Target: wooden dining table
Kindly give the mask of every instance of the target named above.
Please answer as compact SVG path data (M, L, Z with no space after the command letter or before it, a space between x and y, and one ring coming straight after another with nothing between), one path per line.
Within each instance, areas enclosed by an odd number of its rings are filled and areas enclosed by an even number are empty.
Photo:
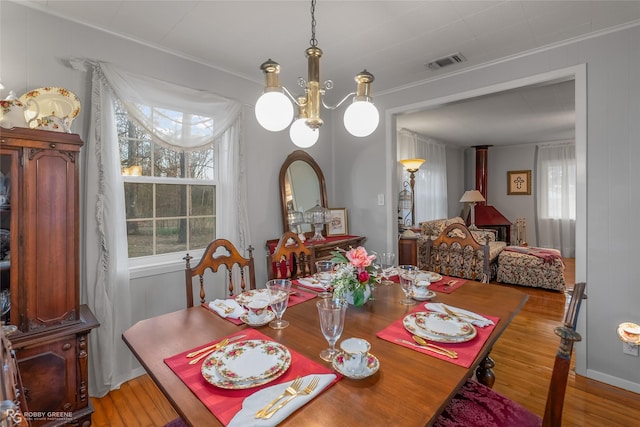
M463 367L377 337L376 333L403 317L416 307L399 304L404 296L398 284L379 286L375 292L375 299L360 307L348 306L341 340L350 337L364 338L371 343L371 352L379 361L379 370L370 377L356 380L345 377L289 416L281 425L292 426L321 426L334 425L357 426L426 426L433 422L481 361L487 357L492 347L527 300L527 295L513 288L470 281L450 294L438 293L434 300L489 316L498 316L499 320L469 368ZM137 322L122 335L124 341L185 422L194 427L223 425L175 373L165 364L164 359L239 331L249 326L233 324L200 305ZM263 334L312 360L332 366L320 359L319 353L329 345L321 333L316 305L317 297L288 308L282 317L291 323L286 329L275 330L266 325L258 328Z

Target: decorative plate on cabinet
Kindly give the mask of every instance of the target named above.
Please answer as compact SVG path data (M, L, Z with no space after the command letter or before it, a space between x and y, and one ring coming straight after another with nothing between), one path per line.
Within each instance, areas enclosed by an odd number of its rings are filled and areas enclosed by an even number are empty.
M32 99L38 104L39 114L36 112L34 107L27 108L25 114L30 119L37 115L38 117L55 116L63 119L67 119L69 126L74 118L78 116L81 105L78 97L72 92L64 88L58 87L45 87L32 90L22 95L19 99L26 105L28 100ZM35 120L31 126L34 127L38 125Z

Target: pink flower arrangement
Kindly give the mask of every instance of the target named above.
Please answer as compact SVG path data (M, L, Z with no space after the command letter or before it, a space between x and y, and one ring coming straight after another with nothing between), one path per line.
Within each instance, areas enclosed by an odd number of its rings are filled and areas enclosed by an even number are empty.
M365 303L365 291L367 286L375 282L376 277L374 271L373 261L376 259L376 255L369 255L364 247L360 246L347 251L336 251L332 252L333 257L332 259L337 265L333 280L334 290L334 297L339 298L346 298L350 294L353 299L353 305L359 306Z

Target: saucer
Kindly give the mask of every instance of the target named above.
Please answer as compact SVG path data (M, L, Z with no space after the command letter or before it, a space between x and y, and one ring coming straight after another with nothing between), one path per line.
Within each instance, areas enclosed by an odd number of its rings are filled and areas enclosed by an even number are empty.
M433 291L429 290L425 296L421 297L419 297L414 294L412 296L413 299L419 301L426 301L431 299L436 296L436 293Z
M250 326L262 326L268 323L274 319L275 318L275 314L271 311L267 311L266 317L265 318L262 322L258 322L254 323L249 321L248 314L246 313L241 315L239 319Z
M377 358L373 355L371 353L367 353L367 365L364 369L357 373L351 373L347 372L344 363L344 359L343 352L339 352L334 358L332 362L333 368L341 374L351 379L363 379L368 377L374 374L378 371L379 367L379 362Z

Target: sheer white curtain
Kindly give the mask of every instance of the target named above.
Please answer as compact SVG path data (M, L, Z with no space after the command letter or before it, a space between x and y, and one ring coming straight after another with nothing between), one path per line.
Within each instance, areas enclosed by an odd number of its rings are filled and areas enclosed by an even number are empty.
M536 215L537 241L539 247L559 249L564 257L575 257L575 229L576 207L576 168L575 143L541 144L536 149L536 189L535 193L537 210Z
M421 158L426 160L419 170L415 175L415 201L414 223L417 227L420 222L434 219L447 218L447 190L446 167L446 145L434 139L402 128L398 133L397 144L397 150L398 160L413 158ZM401 184L410 179L410 175L399 163L399 180Z
M100 327L92 332L90 343L90 396L102 396L129 379L133 365L133 358L120 336L131 324L130 284L126 230L124 192L114 114L114 102L118 98L128 106L151 105L205 117L214 117L215 130L208 132L208 139L198 132L192 131L193 139L171 138L171 132L165 132L162 143L186 150L219 142L220 163L225 169L221 173L221 189L216 206L224 206L225 210L219 214L219 228L225 231L225 237L245 248L250 242L246 209L246 177L240 133L240 105L209 93L181 87L164 82L128 73L109 64L76 58L70 62L75 69L92 72L92 87L89 135L85 146L84 185L83 272L87 303L100 322ZM192 121L178 126L201 126L200 122ZM176 137L190 132L175 132Z

